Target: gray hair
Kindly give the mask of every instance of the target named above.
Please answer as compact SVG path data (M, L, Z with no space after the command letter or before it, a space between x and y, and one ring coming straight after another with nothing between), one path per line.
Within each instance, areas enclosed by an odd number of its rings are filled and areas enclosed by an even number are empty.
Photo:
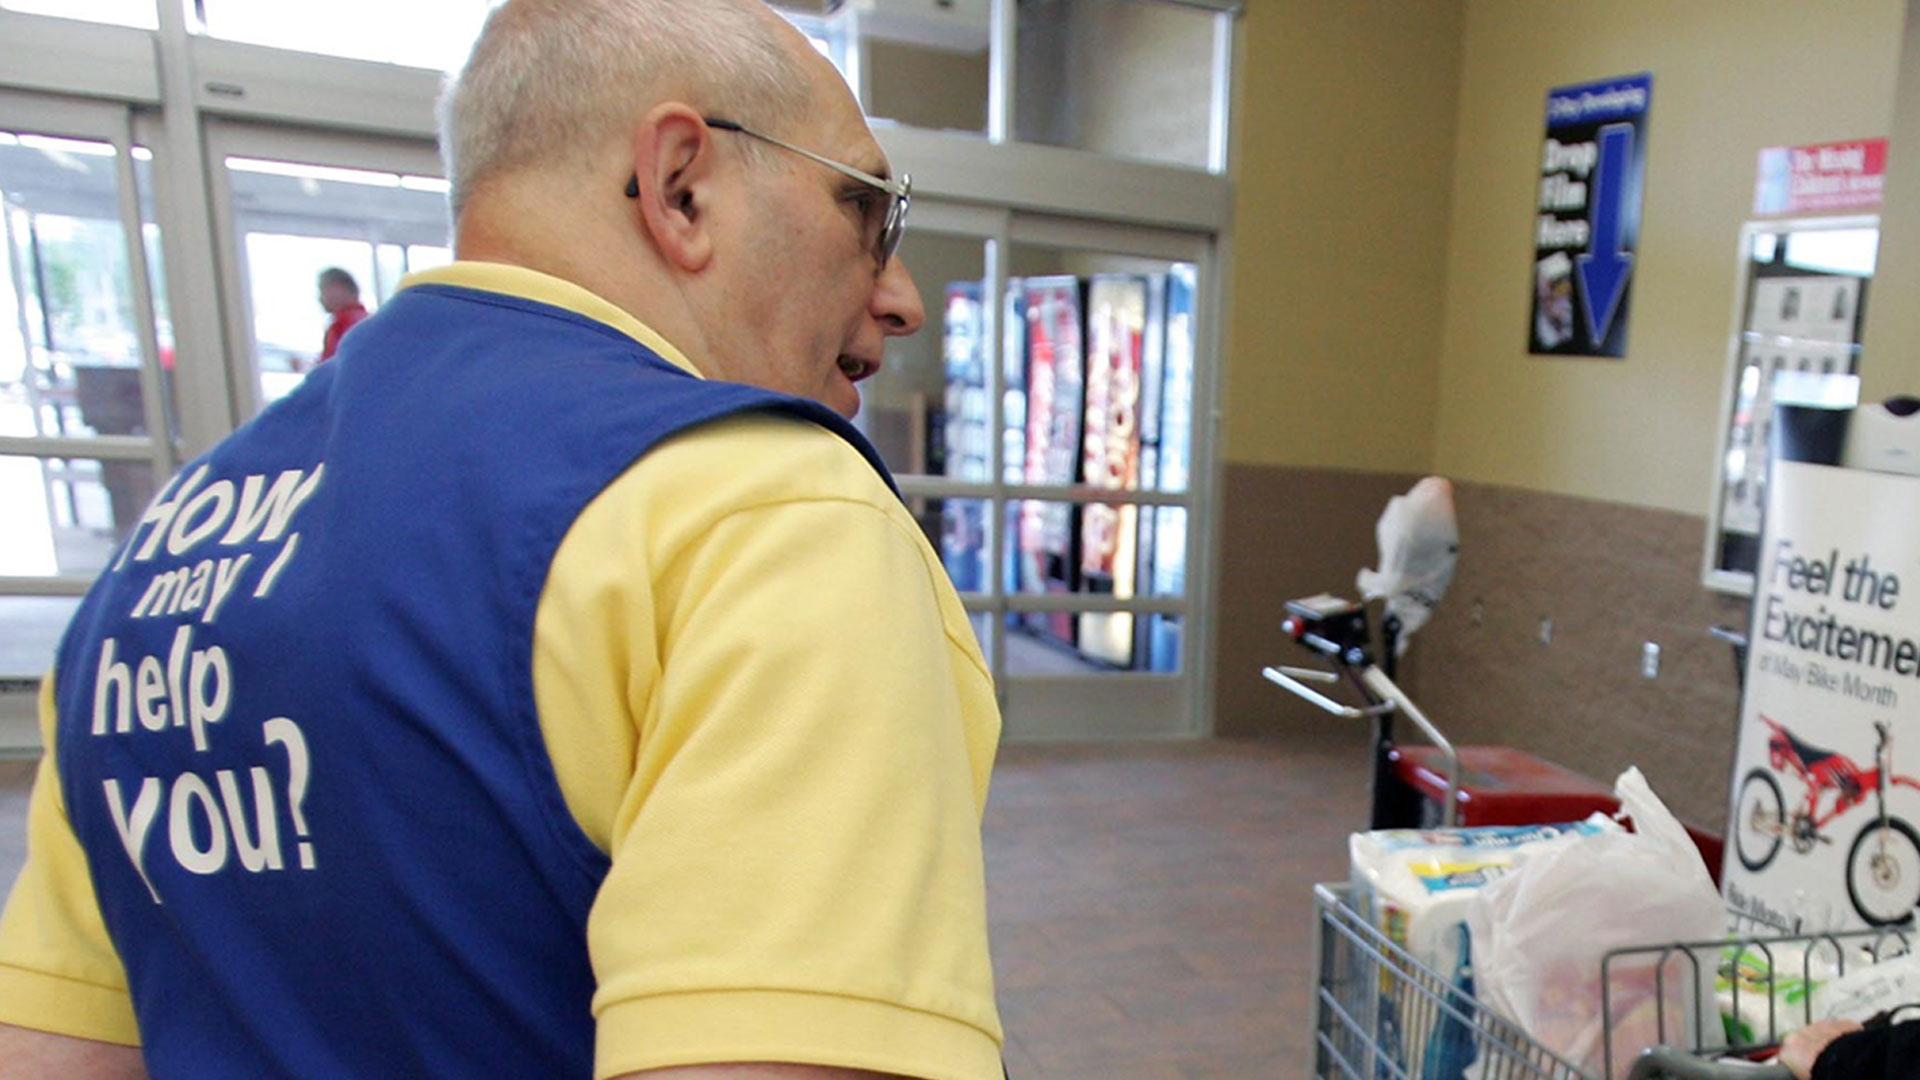
M678 96L710 114L779 129L798 119L807 101L806 75L758 0L509 0L491 13L460 75L449 79L439 102L440 135L453 215L457 220L477 182L518 168L571 158L584 168L595 150L656 103Z

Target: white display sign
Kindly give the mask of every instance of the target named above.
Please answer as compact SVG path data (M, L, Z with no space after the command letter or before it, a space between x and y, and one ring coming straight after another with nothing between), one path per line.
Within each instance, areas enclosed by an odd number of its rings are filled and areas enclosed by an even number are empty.
M1723 883L1729 907L1761 924L1792 933L1891 924L1910 919L1920 897L1920 722L1920 510L1920 478L1776 459L1767 492L1766 524L1756 569L1754 608Z

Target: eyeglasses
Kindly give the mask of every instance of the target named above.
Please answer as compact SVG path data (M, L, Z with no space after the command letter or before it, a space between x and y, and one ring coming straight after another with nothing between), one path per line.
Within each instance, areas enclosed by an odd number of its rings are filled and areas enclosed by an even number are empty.
M772 136L748 128L735 122L719 118L707 117L702 120L711 128L743 134L797 154L877 189L888 196L880 227L875 236L873 250L877 265L883 269L897 251L903 235L905 222L911 201L911 177L904 173L897 181L881 178ZM626 191L627 198L637 198L639 194L637 175L629 179Z

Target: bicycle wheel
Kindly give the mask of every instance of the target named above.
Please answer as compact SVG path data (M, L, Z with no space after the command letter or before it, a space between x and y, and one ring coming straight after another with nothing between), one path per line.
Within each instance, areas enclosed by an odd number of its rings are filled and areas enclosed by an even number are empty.
M1781 846L1785 830L1783 809L1784 802L1779 783L1766 768L1755 768L1743 779L1736 807L1734 826L1736 855L1748 871L1757 872L1765 868L1776 856Z
M1920 837L1905 821L1890 817L1883 823L1875 819L1863 829L1850 848L1847 864L1847 883L1849 896L1856 910L1871 926L1884 926L1905 923L1912 919L1916 905L1920 903Z

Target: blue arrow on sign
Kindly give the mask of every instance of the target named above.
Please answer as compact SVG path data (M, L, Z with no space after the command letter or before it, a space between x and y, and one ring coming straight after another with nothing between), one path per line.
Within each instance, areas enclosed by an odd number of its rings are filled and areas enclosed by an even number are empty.
M1585 302L1587 325L1592 343L1597 347L1606 337L1631 274L1634 256L1621 249L1623 206L1626 195L1625 175L1632 154L1634 129L1630 123L1614 123L1600 128L1597 170L1590 202L1591 236L1588 252L1577 257L1577 271Z

